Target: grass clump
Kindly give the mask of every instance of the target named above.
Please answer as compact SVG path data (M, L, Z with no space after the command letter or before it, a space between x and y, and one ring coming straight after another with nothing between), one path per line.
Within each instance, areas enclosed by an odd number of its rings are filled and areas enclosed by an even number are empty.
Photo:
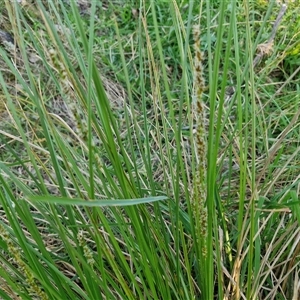
M2 30L13 37L13 42L7 41L7 47L1 47L1 114L7 122L1 124L0 197L0 296L4 299L288 299L297 299L299 287L299 131L298 85L297 68L288 73L279 58L283 50L279 31L273 36L274 23L282 7L274 2L263 3L258 7L249 2L223 1L219 3L201 2L199 7L194 1L130 1L123 7L120 1L67 2L59 0L32 3L6 2L2 4L6 25ZM290 16L292 7L288 4L278 26L289 26L284 16ZM272 51L256 58L271 37Z

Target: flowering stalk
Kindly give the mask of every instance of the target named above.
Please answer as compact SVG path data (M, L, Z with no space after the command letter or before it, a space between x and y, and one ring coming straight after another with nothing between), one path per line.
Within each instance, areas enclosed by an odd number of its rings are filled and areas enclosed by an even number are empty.
M87 243L86 238L83 231L79 231L77 237L79 244L83 249L84 255L87 260L87 263L92 267L94 266L95 262L94 257L93 259L93 254L92 250L88 247Z
M203 257L206 257L207 253L206 239L207 235L207 209L205 205L207 192L206 187L206 169L207 147L205 123L205 106L202 97L205 86L203 75L203 68L202 63L203 59L203 55L200 50L200 32L198 27L193 30L195 55L194 62L194 113L196 121L196 132L194 144L196 155L196 168L193 183L193 194L192 205L194 216L195 228L195 232L199 234L199 240Z
M36 297L37 299L46 300L48 299L48 296L42 290L38 284L36 279L35 278L33 273L24 261L22 257L21 252L19 248L15 246L6 229L1 225L0 226L0 236L7 245L7 248L10 255L14 260L14 262L17 267L24 276L25 278L25 283L28 285L27 290L32 297Z
M62 88L63 96L64 103L67 108L69 117L71 118L72 128L83 140L87 140L87 126L86 122L83 117L83 115L79 113L78 107L76 105L74 93L68 78L68 73L65 66L59 59L57 51L53 49L50 49L49 52L50 61L52 65L56 70L59 75L60 83Z

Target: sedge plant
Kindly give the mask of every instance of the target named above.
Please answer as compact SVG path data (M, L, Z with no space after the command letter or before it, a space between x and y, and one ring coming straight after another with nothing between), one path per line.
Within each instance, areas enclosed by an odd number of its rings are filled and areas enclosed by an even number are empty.
M267 60L257 66L253 64L257 46L264 42L264 30L277 6L272 0L259 21L252 13L252 2L222 1L217 5L211 1L139 1L134 8L124 11L117 1L91 1L91 5L84 9L74 1L52 1L38 1L34 4L5 1L5 7L14 37L10 50L1 48L1 60L5 66L0 72L1 96L6 112L7 123L1 125L0 198L0 297L4 299L164 299L296 299L299 287L299 226L300 218L299 193L299 106L299 93L289 90L289 86L300 88L295 72L281 82L274 79L271 70L277 65ZM268 83L273 80L275 86L282 85L280 94ZM256 21L261 25L257 32Z

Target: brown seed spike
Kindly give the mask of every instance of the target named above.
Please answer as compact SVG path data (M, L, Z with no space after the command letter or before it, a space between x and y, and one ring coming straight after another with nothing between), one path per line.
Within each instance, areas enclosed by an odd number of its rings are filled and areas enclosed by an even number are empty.
M205 257L207 253L206 241L207 231L207 210L205 206L206 194L206 148L207 150L206 141L205 118L205 106L202 99L202 96L205 89L205 85L203 75L203 68L202 63L203 59L203 55L200 49L200 31L198 27L193 28L194 48L194 99L195 99L193 108L196 121L196 131L194 143L195 143L195 153L197 157L197 165L193 180L193 195L192 204L194 212L193 219L194 217L196 230L200 233L199 239L202 243L202 253Z

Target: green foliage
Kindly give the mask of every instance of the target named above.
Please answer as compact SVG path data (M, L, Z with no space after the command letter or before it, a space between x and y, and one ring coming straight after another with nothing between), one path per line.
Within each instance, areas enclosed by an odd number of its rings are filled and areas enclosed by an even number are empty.
M86 299L294 299L298 290L294 285L299 271L299 226L300 220L299 191L299 78L282 61L282 53L288 54L285 35L278 31L271 54L255 65L256 49L269 38L279 9L275 2L197 1L123 1L91 1L90 6L58 1L39 1L26 7L17 1L5 2L6 16L17 45L11 52L1 46L1 112L7 121L0 124L0 296L4 299ZM207 157L196 158L195 114L202 109L207 111L201 118L202 129L207 131ZM195 87L194 68L195 55L201 60L206 88ZM293 37L297 36L297 21L288 10L281 26L294 30ZM193 47L192 26L200 24L200 47L204 57ZM195 109L194 89L203 92L204 105ZM192 192L201 188L207 195L206 200L195 204L197 197ZM207 181L195 180L198 162L203 163L201 170ZM207 228L199 227L198 216L207 211ZM203 254L203 245L208 246Z

